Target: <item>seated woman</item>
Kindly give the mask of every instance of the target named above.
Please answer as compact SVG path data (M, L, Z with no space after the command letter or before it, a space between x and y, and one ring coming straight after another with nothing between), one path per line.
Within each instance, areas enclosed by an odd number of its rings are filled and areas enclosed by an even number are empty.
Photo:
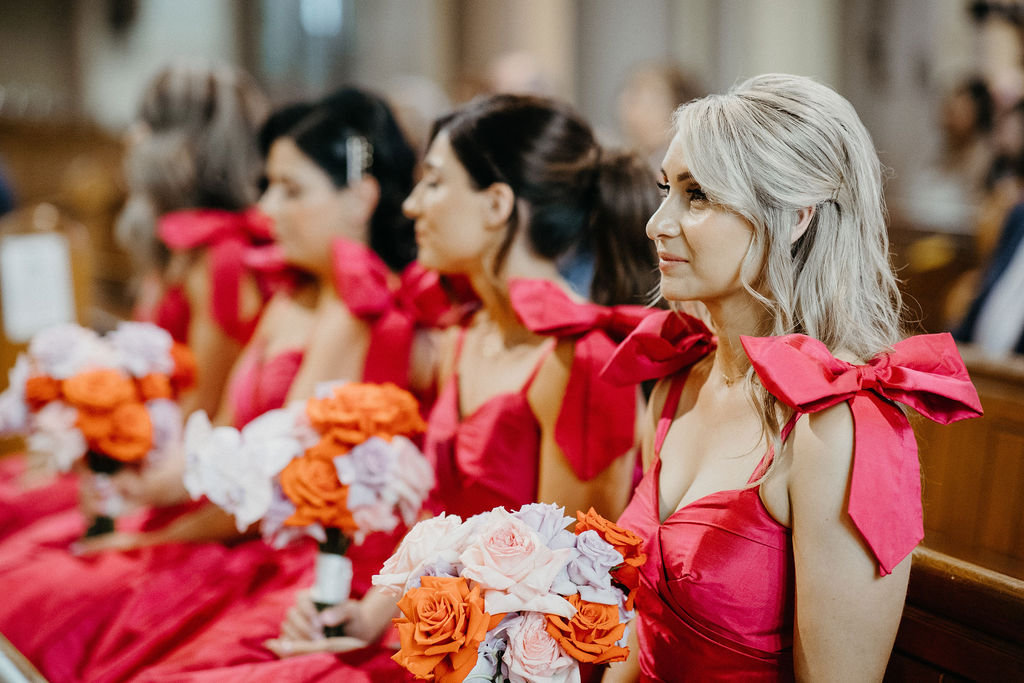
M266 224L249 208L256 199L261 162L255 136L267 110L262 94L247 75L230 67L178 62L161 69L145 87L136 121L126 137L125 172L130 194L116 226L116 236L142 275L138 316L166 327L178 341L190 344L202 369L196 389L182 400L185 414L194 409L216 410L231 366L247 341L269 291L269 282L248 275L242 259L249 245L269 241ZM48 479L34 475L48 466L48 453L28 458L5 459L0 468L0 538L55 512L69 511L79 499L75 477L65 476L51 486L41 487Z
M502 504L510 510L535 501L558 503L571 511L592 506L608 516L618 515L631 494L636 456L633 430L639 401L636 386L612 386L597 375L615 346L649 311L638 306L604 305L642 302L651 288L653 272L652 246L642 237L641 226L656 204L651 173L639 157L601 149L588 125L573 111L559 102L533 97L498 95L468 105L436 122L421 179L404 206L415 222L420 264L445 274L467 277L482 305L465 326L451 330L440 352L439 398L428 420L425 450L436 470L435 509L469 516ZM394 598L373 590L364 598L317 614L304 594L283 626L282 638L269 644L281 655L351 647L351 640L317 638L322 625L344 624L346 634L371 641L379 637L395 610ZM590 243L597 261L590 302L574 296L557 269L557 257L582 243Z
M653 391L644 445L648 469L619 523L641 535L647 563L640 568L633 659L613 666L603 680L881 681L899 623L910 570L910 554L923 535L919 466L914 435L898 401L941 423L981 414L981 406L951 337L944 334L900 339L900 297L889 261L879 162L867 132L849 103L829 88L801 76L765 75L681 107L675 115L675 135L663 161L663 202L646 227L658 250L662 294L670 303L699 302L707 309L715 336L700 322L672 312L651 316L621 345L609 366L609 377L630 380L664 378Z
M371 358L366 352L379 319L411 292L399 291L399 271L415 253L411 222L401 214L401 202L411 187L415 159L386 105L374 95L348 88L314 105L292 107L270 120L266 129L269 185L261 205L272 218L285 263L300 272L295 287L273 297L233 374L220 421L240 424L291 399L309 396L316 382L339 378L361 379ZM91 556L74 557L63 550L74 536L51 540L47 547L24 548L32 556L0 566L0 584L9 590L0 630L48 676L58 680L125 678L201 630L214 616L283 586L296 585L312 568L313 545L276 552L258 540L231 545L194 542L238 536L232 520L211 505L202 505L168 521L162 512L141 530L127 529L80 544ZM323 334L343 337L352 353L317 357ZM180 482L164 481L160 503L176 498L172 491L184 492ZM347 257L341 269L333 268L332 247ZM408 360L394 357L390 359L408 376ZM393 546L384 542L378 564ZM294 385L305 376L307 394ZM385 375L391 369L377 366L374 371ZM352 307L346 306L346 293L354 297ZM326 359L335 365L311 366ZM335 280L347 286L336 292ZM371 570L361 580L367 585Z

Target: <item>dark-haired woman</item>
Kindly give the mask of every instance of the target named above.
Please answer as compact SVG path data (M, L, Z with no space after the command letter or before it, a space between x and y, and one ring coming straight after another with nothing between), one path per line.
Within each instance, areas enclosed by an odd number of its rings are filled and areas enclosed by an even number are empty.
M219 420L240 425L292 398L308 398L317 382L336 379L387 379L408 385L412 316L399 302L414 298L422 278L398 272L415 254L411 222L401 214L401 200L411 187L414 157L387 107L378 97L349 88L313 105L292 106L271 118L265 128L268 186L260 205L271 218L280 249L277 255L258 254L261 266L278 259L297 273L291 287L274 295L234 369ZM186 543L235 536L233 520L208 504L195 511L145 530L116 532L82 545L93 555L76 559L59 550L42 551L40 559L0 573L0 585L15 586L29 575L50 571L55 580L37 580L31 590L19 590L0 618L4 633L50 677L59 680L114 680L133 676L174 647L192 639L217 616L252 605L278 588L300 585L313 566L311 548L303 546L276 553L259 540L230 547L220 543ZM160 501L184 497L182 483L165 477ZM386 325L388 357L369 352L372 338L383 336ZM367 585L374 566L355 578L354 589ZM383 539L377 566L393 546L393 540Z
M634 428L638 402L636 388L606 384L598 374L617 342L648 313L640 305L655 282L653 249L642 239L642 226L658 203L651 172L639 157L601 149L588 125L567 106L543 98L498 95L469 104L436 122L420 180L404 206L414 221L421 265L445 274L467 277L482 305L465 326L452 329L440 353L439 396L427 424L426 451L437 473L435 508L467 517L501 505L511 510L536 501L556 503L571 511L593 507L606 516L618 516L631 494L635 461ZM301 596L272 646L281 654L351 647L344 639L316 639L320 627L342 623L348 636L372 640L379 636L395 610L395 597L372 590L365 598L316 614L306 596ZM591 302L573 295L558 270L557 258L584 243L596 255Z

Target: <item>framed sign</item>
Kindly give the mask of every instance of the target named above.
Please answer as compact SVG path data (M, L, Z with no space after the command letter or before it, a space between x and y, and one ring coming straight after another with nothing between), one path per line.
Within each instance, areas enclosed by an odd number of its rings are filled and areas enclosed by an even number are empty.
M16 234L0 237L0 296L2 302L4 334L10 342L26 343L37 331L58 323L73 322L76 318L69 244L65 235L57 232Z

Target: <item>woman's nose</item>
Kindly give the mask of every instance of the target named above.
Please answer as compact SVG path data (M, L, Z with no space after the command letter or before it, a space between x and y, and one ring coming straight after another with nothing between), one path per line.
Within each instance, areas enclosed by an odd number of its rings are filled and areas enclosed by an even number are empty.
M649 220L646 226L646 233L649 238L653 240L678 236L681 232L679 224L665 209L664 202Z

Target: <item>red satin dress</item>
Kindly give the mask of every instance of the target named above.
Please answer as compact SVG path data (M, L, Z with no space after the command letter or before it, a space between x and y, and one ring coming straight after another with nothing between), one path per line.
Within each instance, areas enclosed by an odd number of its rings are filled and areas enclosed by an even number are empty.
M794 562L791 531L774 520L763 505L756 482L773 459L770 451L762 460L743 489L715 492L686 505L661 520L659 506L660 449L674 418L689 365L711 350L714 341L699 322L663 313L641 325L621 347L607 368L609 376L651 378L667 372L672 383L656 433L654 462L618 523L643 536L647 558L637 595L639 658L643 681L776 681L793 679ZM785 439L801 416L847 401L855 422L855 450L848 512L876 558L881 576L889 573L923 538L918 459L913 433L896 400L941 423L981 415L980 403L949 334L911 337L862 366L836 360L820 342L802 335L765 338L742 337L742 343L761 381L781 402L796 411L781 435ZM674 348L682 362L671 356Z
M574 301L553 282L542 280L519 280L511 282L510 297L517 316L531 331L553 338L520 391L492 397L467 416L460 412L458 372L454 372L443 388L429 419L424 451L434 466L438 482L433 497L434 508L467 517L502 505L511 510L536 501L541 433L539 425L527 401L527 393L541 365L560 339L573 341L574 358L562 406L556 422L555 439L578 477L585 481L594 477L633 445L636 387L612 384L599 376L619 341L649 313L648 309L630 306L608 307ZM462 339L460 335L456 354L461 353Z

